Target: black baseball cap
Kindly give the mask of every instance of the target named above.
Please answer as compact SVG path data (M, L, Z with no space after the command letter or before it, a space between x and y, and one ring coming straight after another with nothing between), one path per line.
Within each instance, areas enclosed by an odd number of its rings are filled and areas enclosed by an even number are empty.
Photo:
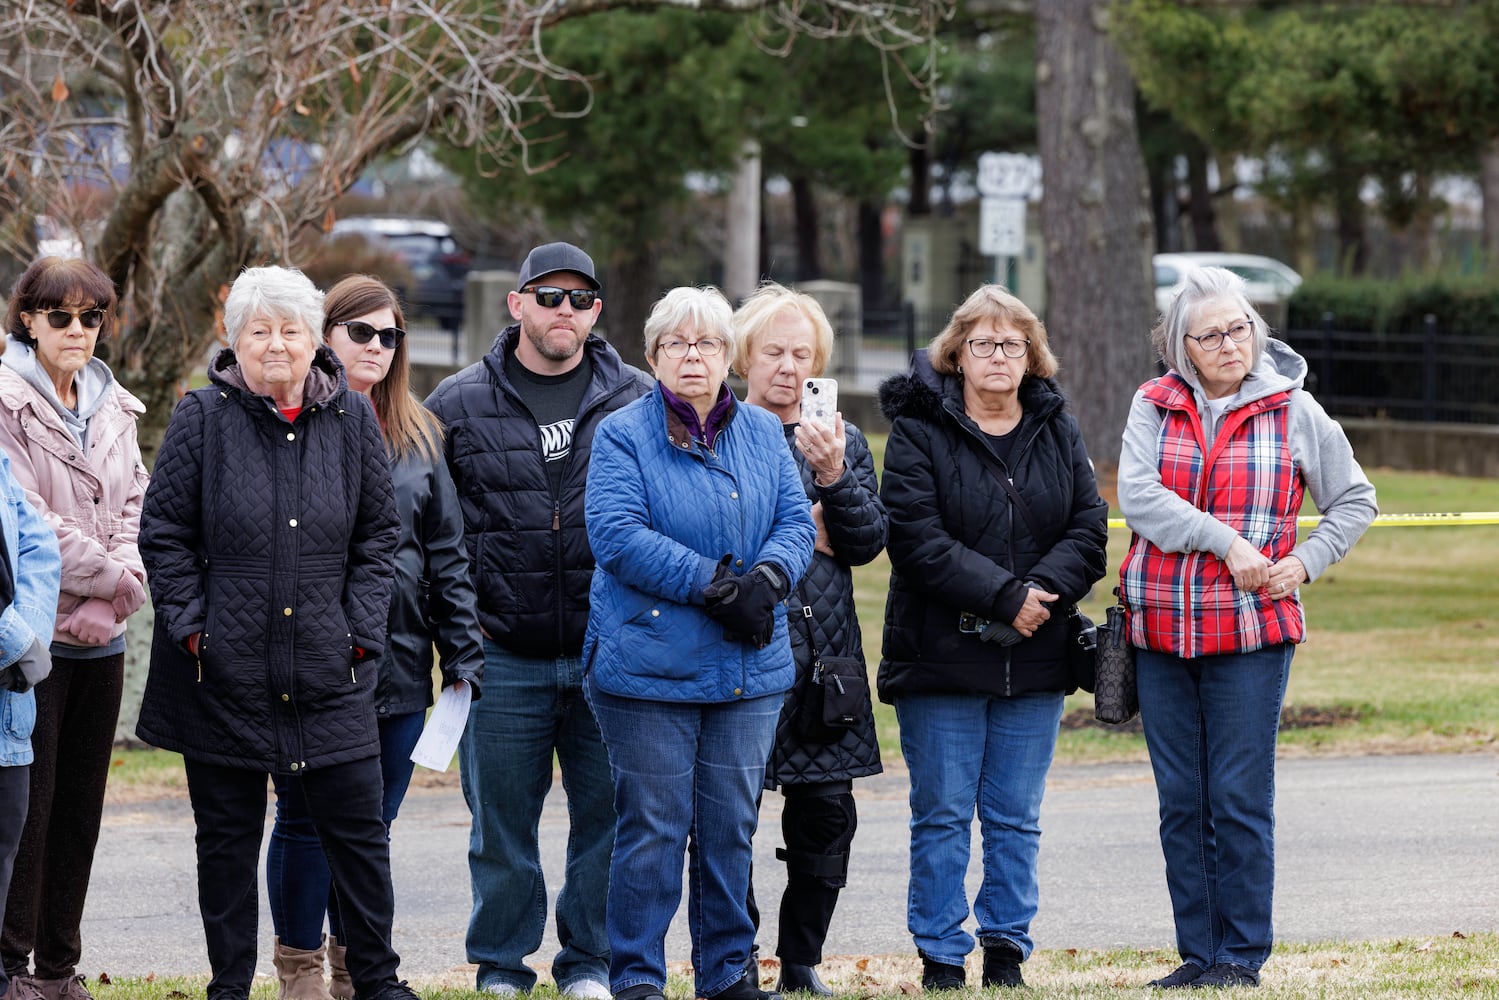
M536 280L554 272L565 271L573 272L584 278L595 291L602 288L595 275L594 263L589 255L574 245L564 242L555 242L539 246L531 250L521 265L517 288L523 289Z

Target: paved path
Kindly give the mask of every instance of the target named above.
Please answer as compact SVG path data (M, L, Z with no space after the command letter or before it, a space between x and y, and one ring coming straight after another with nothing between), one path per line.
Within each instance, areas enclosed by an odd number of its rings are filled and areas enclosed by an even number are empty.
M1499 754L1287 759L1279 764L1277 935L1285 940L1449 935L1455 931L1499 930ZM1040 949L1130 946L1171 948L1173 936L1155 827L1155 795L1147 764L1058 766L1051 775L1042 816L1041 909L1032 931ZM184 800L109 808L83 927L85 975L126 976L208 972L196 906L191 817ZM466 862L468 815L457 787L413 791L395 825L393 855L398 908L395 936L405 975L417 978L448 974L466 982L463 939L470 901ZM827 955L911 953L904 917L908 841L905 775L900 772L855 783L861 814L850 879L829 937ZM756 849L757 882L769 925L761 931L762 946L773 952L775 910L785 871L772 852L779 841L779 796L766 797ZM566 813L559 783L541 820L544 865L555 891L565 845ZM686 919L679 915L668 939L668 959L687 959ZM260 972L269 974L270 918L262 913ZM551 928L536 961L544 969L557 945ZM977 845L969 890L977 886Z

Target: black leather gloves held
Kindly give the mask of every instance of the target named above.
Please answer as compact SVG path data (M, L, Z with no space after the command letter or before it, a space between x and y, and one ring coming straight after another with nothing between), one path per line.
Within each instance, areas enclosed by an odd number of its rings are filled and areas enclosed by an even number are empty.
M997 643L1001 646L1010 646L1019 643L1024 637L1011 625L1001 621L990 621L982 630L979 635L981 641Z
M51 666L50 654L47 647L38 639L34 639L31 645L14 663L0 670L0 685L9 690L20 693L30 689L50 674Z
M762 647L769 643L774 630L774 608L789 592L790 583L785 572L772 563L758 563L748 573L730 576L726 570L731 557L726 555L720 562L713 579L704 590L706 614L724 626L726 635Z

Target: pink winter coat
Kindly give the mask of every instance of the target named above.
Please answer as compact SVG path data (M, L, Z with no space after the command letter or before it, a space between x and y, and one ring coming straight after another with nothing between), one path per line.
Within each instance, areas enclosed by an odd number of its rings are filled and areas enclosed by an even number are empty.
M57 622L62 623L72 611L90 597L113 600L122 574L129 572L144 584L146 575L136 544L147 477L137 439L137 419L146 407L116 382L111 383L106 397L88 421L88 452L85 456L48 399L24 378L0 362L0 446L10 458L12 470L28 499L57 534L61 553L62 570ZM52 641L76 646L84 644L76 635L56 630ZM121 634L126 627L122 620L115 625L112 637Z

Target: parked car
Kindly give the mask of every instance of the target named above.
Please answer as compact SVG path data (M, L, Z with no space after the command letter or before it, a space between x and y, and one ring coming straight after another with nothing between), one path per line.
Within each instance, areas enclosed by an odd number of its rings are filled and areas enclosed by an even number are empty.
M447 330L456 331L462 325L466 276L472 265L471 255L456 242L448 225L438 220L379 216L357 216L336 220L330 235L334 239L352 236L364 237L402 262L412 276L412 285L398 289L409 311L416 316L431 318Z
M1156 308L1164 314L1189 268L1203 266L1219 266L1244 277L1248 298L1258 307L1271 307L1272 312L1282 316L1286 304L1303 279L1298 273L1280 261L1262 255L1216 252L1178 252L1157 254L1153 257Z

